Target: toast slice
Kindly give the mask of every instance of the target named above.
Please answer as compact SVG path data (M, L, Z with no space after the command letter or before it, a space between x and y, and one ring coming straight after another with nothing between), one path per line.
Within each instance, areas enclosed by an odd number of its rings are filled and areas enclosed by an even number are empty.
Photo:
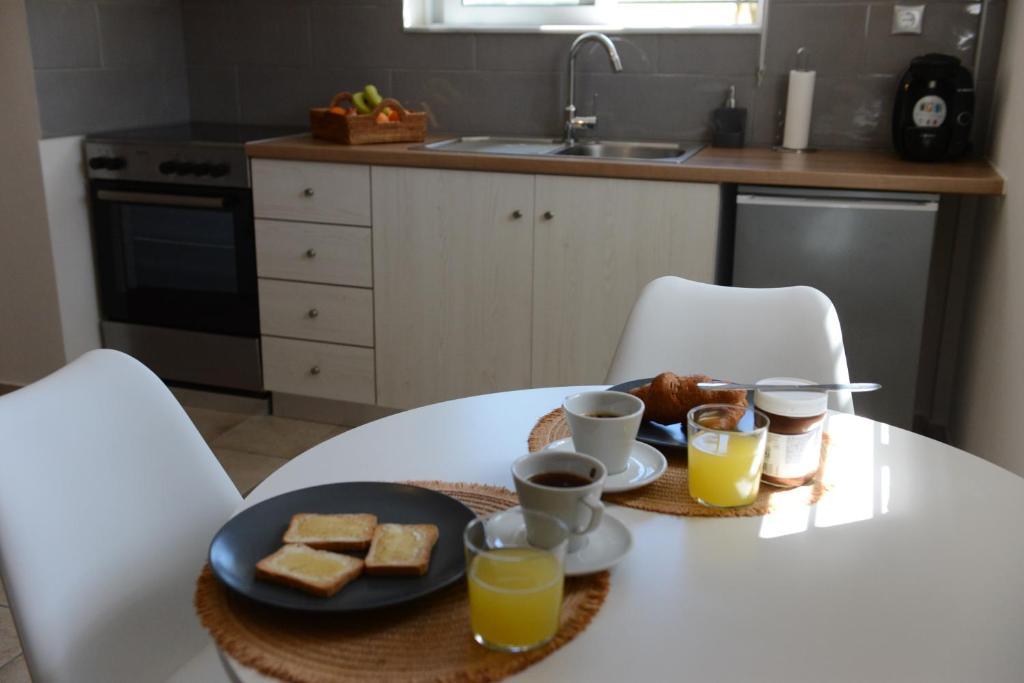
M437 541L439 534L438 526L431 524L379 524L374 532L369 552L365 559L366 573L372 575L424 575L428 571L432 550Z
M288 585L317 596L330 597L362 573L364 565L362 560L346 555L315 549L303 544L288 544L256 563L256 577L264 580Z
M283 537L283 543L301 543L316 549L327 550L364 550L369 547L377 522L377 517L372 514L326 514L300 513L294 515Z

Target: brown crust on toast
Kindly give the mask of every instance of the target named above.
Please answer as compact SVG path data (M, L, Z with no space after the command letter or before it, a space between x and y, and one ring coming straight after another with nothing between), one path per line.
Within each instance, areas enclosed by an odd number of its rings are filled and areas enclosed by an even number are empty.
M436 544L439 536L439 528L433 524L379 524L374 533L374 538L365 561L365 571L368 575L385 576L420 576L426 574L429 568L433 548ZM380 554L379 548L385 535L395 526L404 530L418 530L426 533L427 537L425 541L418 545L415 553L408 558L392 559L382 561L376 556Z
M292 516L289 525L282 538L283 543L290 544L300 543L316 549L333 551L346 550L365 550L369 548L377 522L377 516L366 513L344 514L297 513ZM328 517L339 517L352 518L354 522L363 524L369 527L368 533L364 537L344 539L332 539L328 540L305 537L299 532L298 527L302 519L309 516Z

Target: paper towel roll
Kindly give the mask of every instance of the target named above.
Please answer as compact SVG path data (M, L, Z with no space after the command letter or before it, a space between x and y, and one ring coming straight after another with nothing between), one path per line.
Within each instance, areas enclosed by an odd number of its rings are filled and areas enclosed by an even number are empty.
M808 146L816 71L790 70L783 141L783 147L796 150L806 149Z

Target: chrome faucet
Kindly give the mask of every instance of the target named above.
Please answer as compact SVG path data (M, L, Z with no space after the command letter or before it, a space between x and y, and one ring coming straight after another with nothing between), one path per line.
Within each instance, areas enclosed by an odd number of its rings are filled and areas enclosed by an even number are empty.
M608 54L612 69L617 73L623 70L622 64L618 53L612 41L604 34L597 32L587 32L578 36L571 45L568 60L568 97L565 109L565 124L564 143L568 145L574 144L576 130L593 129L597 123L596 111L592 116L576 116L575 95L575 61L577 53L584 43L592 41L601 43Z

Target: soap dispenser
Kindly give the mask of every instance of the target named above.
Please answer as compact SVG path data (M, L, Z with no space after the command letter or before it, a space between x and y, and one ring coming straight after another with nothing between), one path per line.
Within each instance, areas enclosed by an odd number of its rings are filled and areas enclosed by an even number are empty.
M722 107L715 109L712 114L712 145L716 147L739 148L744 146L746 120L747 116L747 108L736 108L735 86L730 86L729 93Z

